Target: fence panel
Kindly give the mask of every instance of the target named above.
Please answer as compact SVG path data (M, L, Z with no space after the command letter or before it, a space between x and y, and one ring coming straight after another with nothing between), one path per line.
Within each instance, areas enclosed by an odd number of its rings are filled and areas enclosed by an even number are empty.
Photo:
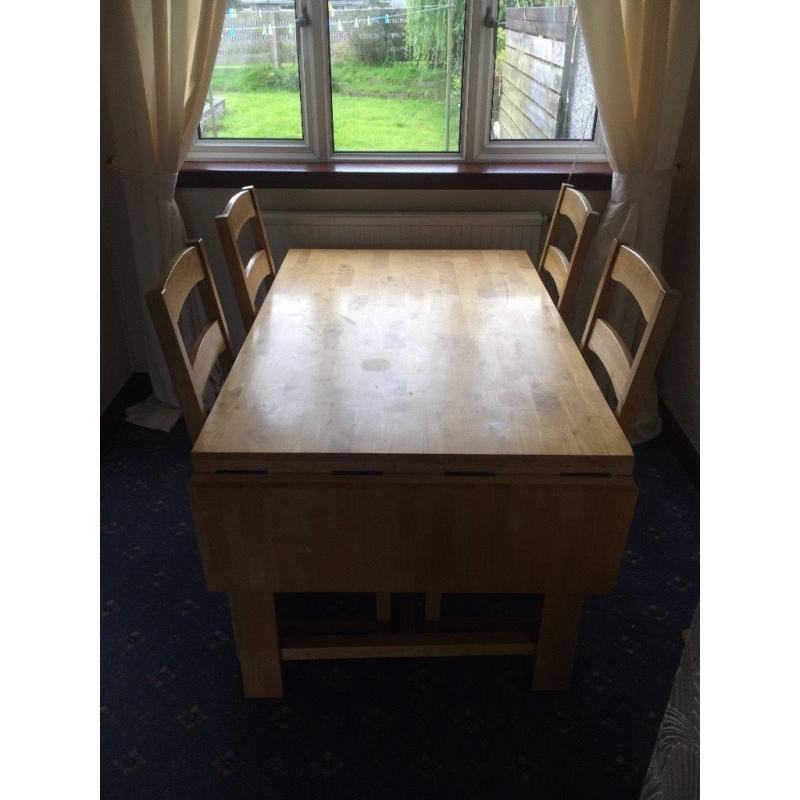
M585 60L585 49L576 47L575 27L576 19L574 6L508 8L505 29L505 52L499 83L498 119L501 139L536 139L583 138L580 124L576 120L576 109L580 106L581 118L586 117L587 102L593 107L593 94L590 81L585 85L589 69L580 64L581 83L575 83L576 58Z

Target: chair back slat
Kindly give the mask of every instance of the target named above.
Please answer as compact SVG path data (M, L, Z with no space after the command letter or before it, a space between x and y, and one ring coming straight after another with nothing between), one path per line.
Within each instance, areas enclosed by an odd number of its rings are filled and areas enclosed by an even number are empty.
M591 351L599 358L610 378L616 397L615 415L624 433L629 437L637 419L645 393L652 379L680 303L680 294L669 287L664 279L638 253L615 239L601 277L581 344L581 352ZM626 287L642 312L646 323L634 355L608 319L615 283L620 283Z
M563 318L568 319L571 312L577 287L589 247L599 221L599 215L593 211L585 196L567 184L562 184L545 241L540 262L539 271L547 271L553 278L558 294L556 301L557 307ZM567 221L572 225L576 238L569 257L555 245L563 226ZM559 268L566 278L557 277Z
M216 217L216 223L240 311L246 331L252 326L256 313L255 301L258 290L263 282L276 274L276 269L254 186L245 187L231 198L223 212ZM238 241L243 227L248 221L251 225L256 245L256 254L245 266ZM258 260L253 259L260 254Z
M263 281L272 274L271 266L265 251L259 249L250 259L245 269L245 279L250 300L255 306L256 295Z
M196 441L207 415L203 401L203 395L214 365L218 362L226 375L233 362L230 338L202 241L190 243L174 257L167 268L168 274L161 289L156 289L148 294L147 301L151 316L192 442ZM188 353L179 326L180 316L191 291L196 285L208 322Z
M632 357L629 350L616 331L603 319L598 318L587 343L588 349L595 353L603 364L610 378L617 398L622 396L627 388L632 362Z
M611 275L612 279L625 286L635 299L645 319L649 321L657 308L660 298L666 287L643 258L633 250L625 246L621 246Z
M592 213L592 209L586 198L583 194L571 187L567 187L563 194L559 213L567 217L571 222L576 231L580 231L588 215Z
M230 201L223 214L227 214L227 221L232 234L236 239L240 234L242 229L246 223L254 217L255 211L252 200L252 196L249 190L244 189L233 196Z
M202 396L212 370L218 358L227 348L224 335L218 321L214 321L208 325L198 338L194 346L190 358L192 369L192 380L198 395Z
M170 271L165 282L163 289L164 300L172 318L178 319L188 297L193 288L205 278L199 258L192 256L187 256L180 269Z
M556 287L559 297L563 297L564 291L569 274L569 263L567 257L558 247L551 245L545 255L542 266L542 270L548 273L551 277Z

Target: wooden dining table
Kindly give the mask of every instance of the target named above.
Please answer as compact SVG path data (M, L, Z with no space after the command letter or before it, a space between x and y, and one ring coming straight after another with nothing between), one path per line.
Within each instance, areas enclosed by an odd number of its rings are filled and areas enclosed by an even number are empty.
M632 450L526 252L500 250L291 250L287 254L192 451L191 505L208 590L227 592L246 697L283 696L282 663L293 659L515 654L532 657L532 689L568 688L586 594L612 592L636 501ZM376 617L339 632L285 626L275 608L278 593L355 592L376 594ZM523 593L537 596L535 617L519 630L481 629L476 620L446 621L439 612L442 593ZM425 620L414 613L414 599L425 595Z

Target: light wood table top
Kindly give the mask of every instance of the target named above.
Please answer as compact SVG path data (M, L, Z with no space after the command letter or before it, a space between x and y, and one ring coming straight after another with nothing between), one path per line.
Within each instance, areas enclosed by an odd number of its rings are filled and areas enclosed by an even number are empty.
M263 470L279 472L372 471L395 473L485 471L489 473L559 475L566 473L631 474L634 454L525 251L337 250L292 249L288 253L193 450L194 471Z

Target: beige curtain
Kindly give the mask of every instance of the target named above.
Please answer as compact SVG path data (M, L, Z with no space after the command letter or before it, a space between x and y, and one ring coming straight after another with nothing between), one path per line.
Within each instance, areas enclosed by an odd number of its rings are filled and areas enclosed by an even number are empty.
M144 302L146 293L159 285L170 257L185 243L186 235L181 215L174 198L177 174L192 143L203 108L220 39L227 0L116 0L101 4L101 79L105 114L110 130L106 138L112 151L104 154L111 173L107 186L121 186L127 218L127 243L136 280L129 282L135 296L121 297L143 338L145 360L157 399L175 407L177 403Z
M656 268L660 268L675 157L699 42L699 0L576 0L596 94L598 110L606 141L609 160L614 171L609 202L590 252L579 289L576 315L577 329L585 322L602 269L614 236L635 248ZM656 392L652 386L632 438L636 443L657 437L661 429ZM623 335L634 338L635 319L628 308L617 307L615 321Z

